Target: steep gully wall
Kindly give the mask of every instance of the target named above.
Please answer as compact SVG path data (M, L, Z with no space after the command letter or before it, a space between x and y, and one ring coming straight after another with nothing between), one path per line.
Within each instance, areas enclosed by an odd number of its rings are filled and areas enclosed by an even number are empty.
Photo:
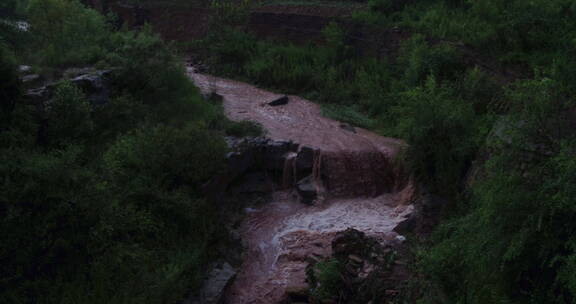
M360 25L350 21L349 18L354 10L363 7L359 4L351 7L337 7L282 5L265 6L256 9L250 14L248 30L263 39L271 38L298 44L304 44L323 41L322 29L331 22L336 20L348 30L347 42L358 54L364 56L385 57L392 61L397 57L402 42L410 38L414 34L409 30L400 28L376 29ZM121 2L113 2L103 5L103 0L86 0L94 7L101 10L109 10L117 14L123 22L131 26L137 26L148 23L167 40L186 41L203 38L209 30L209 23L211 12L210 8L200 7L183 9L179 8L165 8L159 7L147 9L126 5ZM518 66L503 66L495 59L486 57L483 53L461 43L434 39L429 39L430 44L448 43L460 51L466 65L478 67L491 76L501 84L505 84L519 78L526 78L530 76L529 72ZM398 6L392 9L399 9L410 0L393 2Z
M341 22L351 15L354 10L361 7L361 4L349 7L336 7L280 5L266 6L255 9L250 15L248 26L248 30L261 38L272 38L299 44L305 44L311 42L323 42L322 29L332 21L337 20ZM159 33L167 40L188 41L204 37L208 31L211 12L210 8L202 7L182 9L178 8L142 8L126 5L121 2L113 2L104 7L99 0L89 0L95 8L108 9L117 14L123 22L131 26L138 26L148 22ZM389 29L374 33L348 22L345 27L350 30L348 41L359 52L372 55L396 55L400 42L410 36L409 32L398 29Z

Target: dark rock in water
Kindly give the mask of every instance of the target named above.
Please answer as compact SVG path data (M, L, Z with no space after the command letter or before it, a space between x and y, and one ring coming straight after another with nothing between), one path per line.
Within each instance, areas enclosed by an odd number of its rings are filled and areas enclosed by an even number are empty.
M418 223L418 219L416 213L414 212L406 219L398 224L393 230L394 231L400 234L408 233L413 232L416 228Z
M354 133L356 133L356 132L355 128L351 125L346 123L342 123L340 124L340 128L341 128L347 131Z
M281 141L268 141L264 147L263 155L262 159L264 164L267 169L283 170L286 160L286 156L289 152L293 152L297 146L291 142Z
M289 101L289 97L287 96L283 96L279 98L269 102L267 104L271 106L275 106L286 105Z
M367 243L365 233L355 229L350 228L346 230L338 233L333 240L332 243L333 256L340 260L347 259L348 256L353 255L357 255L361 256L365 255Z
M293 166L295 162L295 158L298 145L288 141L275 141L262 137L248 137L244 138L230 137L225 137L228 147L234 152L230 152L226 155L227 163L226 169L219 174L213 177L212 180L203 186L203 190L207 194L211 201L219 201L222 197L224 192L230 188L234 193L251 194L262 194L269 193L280 187L285 187L285 182L291 180L290 185L293 185L295 178L292 173Z
M296 187L297 191L300 196L300 199L302 203L309 204L313 204L317 197L317 189L314 181L312 176L308 176L298 182Z

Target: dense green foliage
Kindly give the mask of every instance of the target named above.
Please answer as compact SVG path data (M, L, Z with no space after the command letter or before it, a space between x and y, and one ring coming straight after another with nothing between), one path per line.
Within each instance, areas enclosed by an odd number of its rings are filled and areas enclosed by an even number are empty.
M337 297L343 291L344 285L341 272L343 271L342 266L338 260L334 259L319 262L307 270L308 279L312 288L311 297L317 301L329 301Z
M420 303L575 303L576 299L575 176L574 97L576 86L576 6L572 0L499 1L443 0L404 1L369 0L365 10L359 11L346 23L333 22L324 29L324 42L301 45L261 40L240 29L247 20L250 2L213 1L214 19L211 35L200 45L214 72L291 93L302 94L321 103L326 115L388 135L405 139L410 145L404 156L419 182L452 201L431 241L418 256L422 290ZM217 104L204 102L183 71L182 64L170 49L146 27L140 32L114 31L106 18L75 0L8 0L0 2L0 232L0 303L174 303L199 286L205 267L225 238L217 209L205 199L200 187L221 167L225 148L222 135L259 134L259 128L251 123L235 124L224 119ZM17 64L25 62L48 78L58 78L65 67L91 65L113 69L111 99L103 105L91 104L81 89L65 79L59 83L45 112L25 101ZM360 29L375 37L386 37L390 28L401 29L400 48L385 54L363 50L348 29ZM340 283L338 263L319 263L315 297L328 299L336 293ZM138 5L175 5L182 0L134 1ZM18 26L20 20L29 21L29 31ZM374 45L390 42L374 40Z
M204 198L201 186L222 167L226 147L222 135L226 133L258 132L253 126L237 125L227 121L216 104L204 101L185 73L181 62L159 38L146 29L140 32L112 31L102 16L73 0L34 0L22 15L31 22L30 32L14 31L0 46L0 231L0 303L176 303L189 293L198 289L208 262L217 257L214 253L226 238L222 226L218 224L219 211ZM92 104L82 90L71 82L63 80L56 85L49 104L43 111L23 97L22 84L19 79L18 63L31 62L35 71L45 71L47 77L62 74L62 67L95 63L101 68L111 68L110 100L103 104ZM28 41L23 46L15 44L23 35Z
M571 124L565 112L574 106L557 97L558 88L551 79L523 81L512 89L510 100L514 102L513 111L508 120L500 124L506 127L504 141L511 140L513 144L512 149L496 136L490 141L491 156L481 172L481 180L475 183L469 212L441 227L437 233L439 243L423 259L422 266L442 285L452 298L471 303L573 303L576 292L574 288L574 231L573 218L575 214L573 194L575 184L574 165L574 133L569 129Z
M367 10L354 13L354 24L376 37L386 37L387 30L394 27L407 34L398 51L374 57L366 56L365 44L356 44L344 28L350 28L350 19L342 28L333 23L325 29L325 42L303 45L259 40L247 32L222 28L206 40L207 53L216 73L251 80L263 86L304 95L323 104L326 114L353 124L370 128L382 134L404 138L409 144L405 157L416 177L434 192L451 200L444 214L444 222L419 256L422 281L422 303L574 303L576 296L574 200L574 160L575 154L573 102L576 89L576 21L576 7L572 1L557 0L527 1L470 0L414 1L370 0Z

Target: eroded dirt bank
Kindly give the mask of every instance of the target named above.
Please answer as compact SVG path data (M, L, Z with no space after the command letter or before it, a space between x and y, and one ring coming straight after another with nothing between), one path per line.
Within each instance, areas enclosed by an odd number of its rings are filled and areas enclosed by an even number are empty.
M296 96L290 96L287 104L272 106L267 103L281 96L244 83L196 73L189 67L189 74L204 93L216 93L222 96L226 115L233 120L250 120L260 123L267 132L266 136L277 141L291 141L314 151L313 183L319 194L313 205L302 204L291 189L275 192L271 202L255 209L249 209L239 231L246 247L243 263L235 280L226 293L226 303L237 304L257 303L270 304L284 302L291 291L306 289L305 269L308 257L328 257L331 253L331 242L337 232L352 227L384 241L396 238L397 234L391 230L413 210L410 201L413 188L409 180L394 164L394 159L404 144L396 139L382 137L361 128L353 128L322 116L318 105ZM292 170L288 165L285 170Z

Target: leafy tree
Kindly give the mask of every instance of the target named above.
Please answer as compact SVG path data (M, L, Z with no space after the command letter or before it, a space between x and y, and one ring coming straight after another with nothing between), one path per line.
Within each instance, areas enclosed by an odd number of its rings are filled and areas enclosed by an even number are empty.
M32 35L35 46L39 52L35 53L33 58L44 64L51 66L62 66L96 61L102 57L104 52L101 45L107 34L107 27L104 17L93 10L85 8L78 0L31 0L28 12Z

